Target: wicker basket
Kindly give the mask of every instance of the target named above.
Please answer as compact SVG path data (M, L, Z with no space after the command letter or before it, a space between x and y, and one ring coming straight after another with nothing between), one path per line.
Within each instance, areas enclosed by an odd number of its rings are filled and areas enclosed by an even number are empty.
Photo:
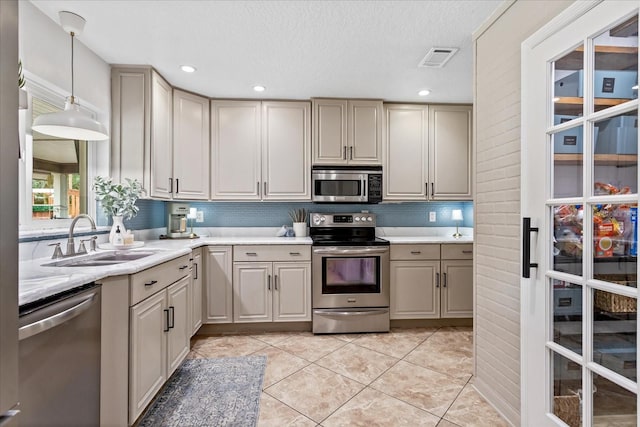
M594 303L595 307L600 310L612 313L637 313L637 300L634 298L611 293L599 290L595 290ZM637 281L631 275L615 274L609 274L607 275L595 275L595 279L601 280L625 286L637 287Z
M570 427L581 427L580 400L578 395L569 395L567 396L554 396L554 400L553 413Z
M596 290L595 293L594 303L596 308L600 310L612 313L637 313L637 302L635 298L620 295L598 290Z

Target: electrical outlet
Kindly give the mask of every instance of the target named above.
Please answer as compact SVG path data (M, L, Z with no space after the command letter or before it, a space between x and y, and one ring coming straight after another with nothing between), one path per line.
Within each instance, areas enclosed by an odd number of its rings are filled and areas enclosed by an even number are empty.
M436 213L435 211L431 211L430 213L429 211L429 222L436 222Z
M203 211L197 211L196 216L196 223L200 223L204 222L204 216Z

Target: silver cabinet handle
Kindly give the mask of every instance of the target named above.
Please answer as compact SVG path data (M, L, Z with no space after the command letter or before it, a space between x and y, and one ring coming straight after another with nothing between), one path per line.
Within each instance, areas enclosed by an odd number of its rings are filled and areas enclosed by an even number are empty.
M289 252L289 255L292 256L301 256L301 253L299 252Z
M440 282L440 273L436 272L436 288L439 288Z
M356 316L367 316L374 315L385 314L389 312L389 310L381 309L373 310L351 311L332 311L314 310L314 314L327 317L333 317Z
M257 256L257 253L255 252L246 252L245 254L248 256Z
M173 178L169 178L169 193L172 194L173 192Z
M442 286L443 288L447 287L447 273L443 273L443 282Z
M274 277L274 287L277 292L278 289L278 277L276 274Z
M421 254L421 251L411 251L410 253L414 255L418 255Z
M269 292L271 289L271 275L268 275L267 282Z
M198 264L196 263L194 263L194 279L198 279Z
M23 326L19 328L19 340L23 340L30 337L46 331L62 324L78 316L88 309L95 302L96 292L89 295L76 305L54 315L30 324Z

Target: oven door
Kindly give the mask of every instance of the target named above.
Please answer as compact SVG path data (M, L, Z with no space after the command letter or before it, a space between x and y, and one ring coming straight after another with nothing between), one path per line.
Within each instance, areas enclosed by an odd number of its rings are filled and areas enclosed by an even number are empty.
M312 173L312 188L313 190L312 201L317 202L352 203L366 203L368 200L368 174L365 172L359 173L349 172L331 171L325 170Z
M314 247L312 269L313 307L318 308L380 307L389 307L390 292L389 263L389 246L359 246L339 247Z

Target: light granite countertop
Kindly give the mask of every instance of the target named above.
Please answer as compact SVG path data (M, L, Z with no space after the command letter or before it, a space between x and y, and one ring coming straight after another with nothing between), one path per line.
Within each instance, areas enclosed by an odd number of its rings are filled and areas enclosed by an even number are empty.
M154 251L153 255L119 264L95 267L70 267L42 266L53 261L48 258L39 258L23 260L19 265L19 305L27 304L107 277L133 274L183 255L188 254L195 248L208 245L286 245L297 244L312 245L311 238L280 237L236 235L232 236L212 236L195 239L157 240L146 240L144 246L133 250L144 251ZM464 235L460 238L454 238L451 227L436 230L426 228L378 228L378 235L394 244L449 243L472 243L472 229L461 230Z

